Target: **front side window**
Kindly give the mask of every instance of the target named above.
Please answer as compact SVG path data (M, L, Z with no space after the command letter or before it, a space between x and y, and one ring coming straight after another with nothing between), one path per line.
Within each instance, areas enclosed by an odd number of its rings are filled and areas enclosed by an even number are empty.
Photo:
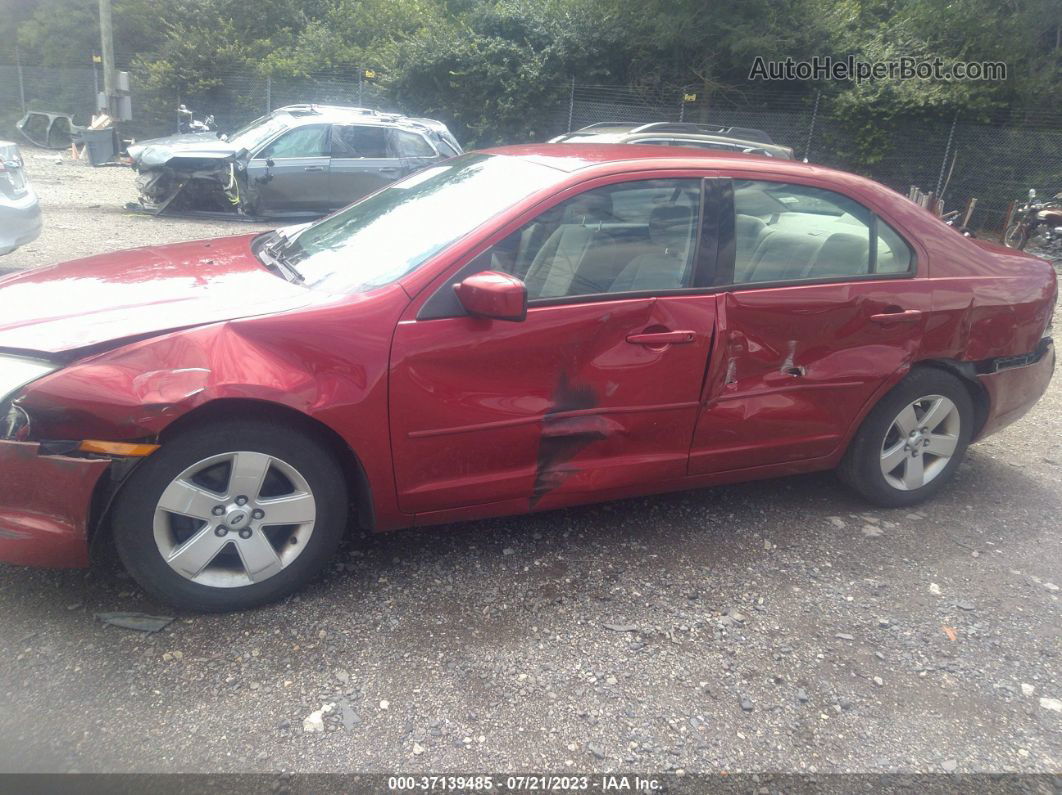
M329 125L308 125L287 132L265 148L259 157L269 159L316 157L327 156L329 152L328 141Z
M456 158L420 171L360 201L297 232L280 249L279 254L303 276L309 286L344 292L362 291L387 284L416 269L431 257L516 203L563 179L566 174L544 165L509 156L477 153Z
M877 273L899 274L910 271L913 259L910 249L898 233L864 206L841 194L820 188L796 184L767 181L734 180L734 195L736 256L733 282L740 284L867 276Z
M486 266L515 275L526 283L529 300L636 291L658 291L682 288L691 285L701 199L701 181L697 179L661 179L619 183L586 191L550 209L487 251Z

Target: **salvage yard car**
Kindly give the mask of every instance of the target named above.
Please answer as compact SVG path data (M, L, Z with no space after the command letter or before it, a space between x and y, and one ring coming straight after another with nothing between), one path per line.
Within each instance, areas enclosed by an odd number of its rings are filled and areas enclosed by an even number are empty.
M344 206L416 170L460 154L462 149L442 122L358 108L317 105L294 105L280 108L226 137L213 132L188 133L144 141L128 147L141 200L130 207L157 214L165 212L238 214L253 217L288 218L314 218Z
M23 159L17 146L12 142L0 140L0 256L38 238L42 228L42 217L38 198L32 189L25 174Z
M599 122L551 139L551 143L616 143L678 146L766 156L791 160L795 157L793 148L776 144L766 132L755 129L685 122L626 123L621 122Z
M0 279L0 560L22 564L86 566L91 546L111 537L127 570L148 592L187 609L241 609L292 594L326 564L352 521L376 531L553 509L587 502L830 469L868 500L883 506L907 506L934 495L953 477L968 446L1021 417L1046 391L1056 356L1047 333L1057 295L1055 271L1041 259L963 236L900 195L865 178L791 161L657 146L541 144L474 152L421 171L313 225L101 255Z

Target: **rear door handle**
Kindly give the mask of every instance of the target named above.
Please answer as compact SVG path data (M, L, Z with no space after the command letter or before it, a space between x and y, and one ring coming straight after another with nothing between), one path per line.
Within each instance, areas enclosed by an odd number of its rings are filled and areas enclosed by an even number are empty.
M321 172L326 170L326 167L318 165L319 166L308 166L304 168L304 171L309 172Z
M650 346L662 346L672 344L688 344L694 342L696 335L694 331L682 330L676 331L642 333L629 335L625 338L628 343Z
M923 313L919 310L900 310L902 311L889 312L874 314L869 317L871 321L879 324L896 323L908 323L915 322L921 319Z

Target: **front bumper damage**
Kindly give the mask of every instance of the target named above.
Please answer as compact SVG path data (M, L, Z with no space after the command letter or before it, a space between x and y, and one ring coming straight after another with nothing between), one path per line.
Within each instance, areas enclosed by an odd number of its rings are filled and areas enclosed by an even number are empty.
M42 454L39 443L0 440L0 562L24 565L68 568L88 566L88 530L95 488L112 463L110 459L74 457Z
M126 205L130 209L156 215L164 214L219 216L252 220L252 196L243 170L238 167L235 156L220 158L173 157L164 164L155 166L133 164L138 173L136 183L140 198L139 202Z

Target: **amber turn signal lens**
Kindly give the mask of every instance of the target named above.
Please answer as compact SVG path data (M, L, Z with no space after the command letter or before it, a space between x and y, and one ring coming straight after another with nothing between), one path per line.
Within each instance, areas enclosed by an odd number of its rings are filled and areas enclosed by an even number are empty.
M123 456L142 457L149 455L160 447L159 445L138 443L125 443L94 440L83 440L78 448L81 452Z

